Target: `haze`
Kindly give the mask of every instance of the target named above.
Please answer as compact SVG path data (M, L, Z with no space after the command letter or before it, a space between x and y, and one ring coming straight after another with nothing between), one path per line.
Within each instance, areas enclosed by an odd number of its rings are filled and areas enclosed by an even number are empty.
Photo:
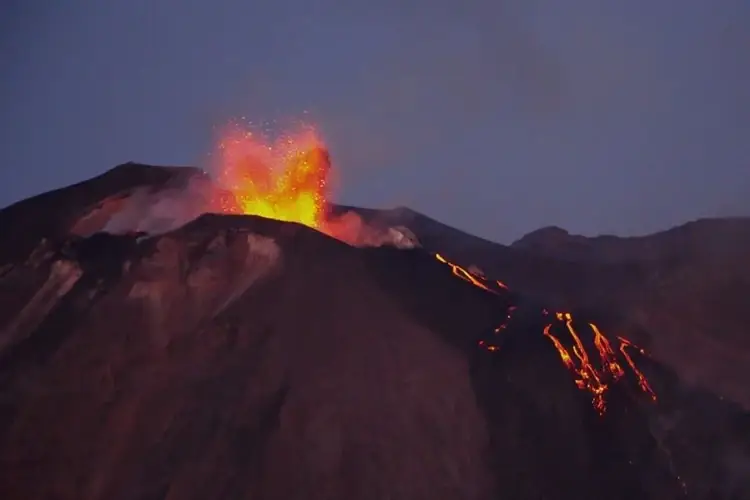
M340 173L339 202L386 208L403 204L460 228L500 242L509 242L536 228L554 224L580 234L643 234L702 217L750 214L750 4L745 0L514 1L298 0L247 1L133 0L43 2L8 0L0 23L0 127L0 207L33 194L89 178L128 160L154 164L205 165L214 137L213 128L241 115L258 122L307 117L321 128Z

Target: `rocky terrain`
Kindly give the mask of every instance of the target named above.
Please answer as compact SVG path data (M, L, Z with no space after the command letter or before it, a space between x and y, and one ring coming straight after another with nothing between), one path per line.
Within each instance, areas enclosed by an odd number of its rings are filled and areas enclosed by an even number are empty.
M129 164L77 185L31 198L0 211L0 463L0 497L10 499L506 499L750 498L750 415L720 387L721 378L700 381L690 377L697 372L718 376L727 360L706 349L690 369L685 351L669 358L668 343L681 344L678 329L683 314L705 314L709 325L717 305L688 311L689 291L672 302L646 303L657 286L654 270L675 289L690 286L689 253L663 253L650 260L622 251L627 258L556 256L544 243L526 241L507 247L469 236L408 210L374 211L337 207L360 214L368 225L406 226L424 248L356 248L303 226L250 216L200 215L177 228L148 221L149 232L125 230L119 215L137 190L155 195L205 178L193 169L147 167ZM597 411L592 378L621 366L623 375L607 378L606 411ZM725 345L741 357L739 341L695 327L696 341ZM573 373L551 337L556 337L577 364L588 351L594 369ZM588 322L599 324L615 350L597 362L598 340ZM490 280L464 278L449 262L478 265ZM649 348L652 357L625 350L619 334ZM553 318L555 311L570 311L576 323ZM581 333L578 347L566 334L566 325ZM481 288L498 278L511 289ZM730 310L743 305L742 298L722 304ZM670 328L651 328L660 317ZM716 293L710 285L690 293Z

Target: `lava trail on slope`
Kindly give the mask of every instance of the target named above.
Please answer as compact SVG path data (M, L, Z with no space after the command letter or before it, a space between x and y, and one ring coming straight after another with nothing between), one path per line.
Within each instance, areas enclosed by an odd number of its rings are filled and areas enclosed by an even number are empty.
M587 391L592 394L592 405L601 416L606 412L606 393L610 387L624 379L634 379L641 391L655 402L657 397L643 373L638 368L633 358L634 351L643 356L646 352L624 337L616 337L619 344L616 352L613 348L610 341L594 323L586 323L585 327L588 337L579 332L574 325L573 315L569 312L556 312L552 314L546 309L540 308L537 313L547 321L541 332L551 343L557 351L562 362L571 373L575 384L579 389ZM471 272L437 253L433 256L440 262L450 267L453 275L492 295L506 297L509 293L509 289L501 280L490 280ZM479 347L491 352L498 351L505 337L514 335L513 320L517 304L506 305L506 315L503 322L492 329L491 333L478 341ZM629 371L629 378L624 367Z

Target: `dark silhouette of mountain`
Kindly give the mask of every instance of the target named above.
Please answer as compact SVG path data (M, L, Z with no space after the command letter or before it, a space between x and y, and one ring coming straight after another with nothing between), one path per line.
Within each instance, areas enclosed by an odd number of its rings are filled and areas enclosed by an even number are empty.
M556 258L574 261L589 260L612 262L619 262L631 260L646 260L655 261L672 259L680 255L688 254L692 257L730 257L744 253L750 246L750 217L725 218L700 219L665 231L644 236L630 237L621 237L605 235L590 238L578 235L572 235L563 229L555 227L543 228L528 234L513 243L512 247Z
M84 183L26 200L0 211L0 384L0 497L10 499L382 499L749 498L750 483L750 416L734 403L686 382L678 370L623 346L610 331L617 318L610 312L571 306L572 321L558 320L545 298L546 273L593 273L567 263L474 239L408 210L361 212L371 220L393 217L414 231L426 246L444 245L444 255L482 256L487 275L492 254L517 261L501 262L491 271L515 265L514 284L532 283L512 292L474 276L479 286L461 278L426 249L355 248L303 226L250 216L203 215L176 229L149 235L138 231L100 232L140 186L152 193L204 178L199 171L126 165ZM599 362L594 320L616 349ZM595 377L606 379L606 411L596 411ZM552 337L570 354L581 373L572 373ZM593 368L584 376L582 353L588 353ZM582 342L576 345L567 327L576 329ZM617 366L623 375L603 378Z

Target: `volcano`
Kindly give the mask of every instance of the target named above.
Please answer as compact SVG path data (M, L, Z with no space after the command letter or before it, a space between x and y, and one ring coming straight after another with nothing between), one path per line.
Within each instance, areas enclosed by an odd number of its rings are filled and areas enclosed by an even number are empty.
M207 189L211 181L198 169L125 164L86 182L27 199L0 211L0 401L0 496L5 499L230 499L595 499L750 498L750 416L741 405L687 380L684 373L649 350L659 332L626 331L615 311L620 295L605 301L567 288L589 275L611 280L628 278L620 263L595 262L584 269L576 259L557 259L534 245L505 247L471 237L406 209L382 211L332 206L333 225L281 217L240 215L235 198ZM408 246L383 236L395 226L409 229ZM357 215L356 236L341 220L346 213ZM324 153L310 161L330 161Z

